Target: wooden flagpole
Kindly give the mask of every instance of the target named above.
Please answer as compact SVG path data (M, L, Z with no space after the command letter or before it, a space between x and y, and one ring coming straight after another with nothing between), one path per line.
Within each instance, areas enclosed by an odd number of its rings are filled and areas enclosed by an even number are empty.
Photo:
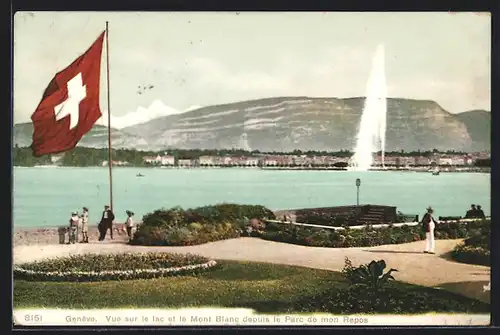
M109 190L110 202L109 206L112 211L114 210L113 205L113 198L112 175L112 155L111 132L111 119L110 96L110 83L109 60L109 42L108 38L109 34L108 25L108 21L106 21L106 52L107 64L106 68L107 72L107 98L108 120L108 157L109 179Z

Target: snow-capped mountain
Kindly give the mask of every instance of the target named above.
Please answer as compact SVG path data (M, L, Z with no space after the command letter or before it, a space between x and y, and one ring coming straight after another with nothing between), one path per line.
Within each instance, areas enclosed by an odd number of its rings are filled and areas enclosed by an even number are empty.
M142 107L143 106L138 107L136 111L130 112L122 116L118 116L111 115L111 125L113 128L120 129L148 122L157 118L183 113L184 112L165 105L161 100L154 100L148 108ZM108 116L107 111L103 111L103 116L97 122L98 125L108 126ZM196 109L200 107L196 107Z
M195 110L202 108L204 107L199 105L198 105L195 105L191 106L184 110L184 112L187 112Z

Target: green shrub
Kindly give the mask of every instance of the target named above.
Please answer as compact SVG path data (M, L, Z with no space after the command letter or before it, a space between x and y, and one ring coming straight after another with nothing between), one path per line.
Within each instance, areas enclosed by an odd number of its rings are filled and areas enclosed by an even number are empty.
M465 263L476 264L490 266L491 264L491 225L485 221L481 226L474 225L474 229L471 229L472 235L456 246L452 252L451 255L454 260Z
M271 223L266 223L265 228L266 231L271 232L277 232L282 230L284 224L275 223L273 222L269 222Z
M370 291L378 292L390 279L395 280L391 273L399 270L395 269L391 269L384 274L384 269L386 268L386 264L384 260L372 261L368 264L355 267L347 256L345 259L345 265L342 271L342 275L346 278L351 285L361 285Z
M487 228L476 235L470 237L464 241L465 246L480 247L489 250L491 249L491 234L490 227L487 227Z
M337 231L330 229L293 225L280 224L267 224L265 230L262 235L263 239L295 244L328 247L367 247L379 245L398 244L424 240L425 238L425 233L420 226L411 226L405 225L401 227L397 227L391 226L383 228L375 228L368 226L361 229L348 229ZM483 232L484 237L475 237L476 240L480 240L483 245L489 241L490 221L483 221L463 225L455 223L447 224L437 224L435 234L436 239L455 239L473 236Z
M170 209L161 209L144 215L143 220L143 225L156 226L168 226L187 225L194 222L198 222L204 224L216 224L227 221L234 222L245 219L247 220L255 218L260 220L265 219L275 219L274 213L263 206L257 205L219 204L215 205L199 207L185 210L180 207L174 207Z
M464 225L460 225L457 230L457 238L465 238L468 234L467 227Z
M146 214L143 218L143 222L139 227L130 243L136 245L163 245L180 246L201 244L229 238L239 237L248 225L253 223L256 227L255 231L259 236L265 227L262 219L275 219L274 212L262 206L227 204L219 204L211 206L206 206L185 210L180 207L174 207L170 209L162 209Z
M331 245L331 241L330 243L331 237L330 238L331 233L332 232L324 229L317 229L315 230L314 230L311 236L310 235L311 241L309 242L311 246L320 247L330 247Z
M159 241L154 245L179 246L197 245L220 240L239 237L240 235L238 231L229 223L225 223L219 225L205 224L200 229L190 230L185 227L179 227L166 230L163 241ZM143 244L139 237L132 242Z
M197 231L203 228L203 225L197 222L193 222L188 225L188 229L191 231Z
M451 254L453 259L459 262L465 263L482 265L489 266L491 265L491 253L488 249L481 247L472 246L461 243L454 248Z
M194 235L198 234L199 231L195 231L191 232L187 227L183 227L177 228L178 227L171 229L168 233L165 240L167 246L168 245L176 246L183 245L190 245L190 242L194 240Z
M205 206L186 210L186 220L189 222L197 221L196 222L217 224L225 221L236 222L243 219L249 220L250 219L275 219L274 213L270 210L263 206L257 205L220 204L215 205Z
M129 244L136 245L162 246L168 245L167 241L168 237L168 233L174 229L166 226L160 227L156 226L152 226L141 224L134 234L133 238Z
M250 221L248 218L244 217L244 218L237 219L233 221L233 226L238 230L242 231L242 232L246 230L250 223Z

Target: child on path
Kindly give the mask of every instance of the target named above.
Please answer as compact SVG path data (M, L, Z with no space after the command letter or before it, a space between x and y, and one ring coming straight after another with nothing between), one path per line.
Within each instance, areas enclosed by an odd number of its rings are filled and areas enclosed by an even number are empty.
M72 212L72 215L69 221L70 225L69 226L69 243L72 244L76 243L77 235L77 230L80 223L80 219L77 212Z
M128 210L126 211L127 217L125 224L127 232L127 234L129 238L129 242L132 240L133 234L134 223L132 218L134 215L134 213L132 211Z
M81 216L81 225L82 239L81 243L89 243L88 238L88 222L89 218L88 209L87 207L83 207L83 212Z

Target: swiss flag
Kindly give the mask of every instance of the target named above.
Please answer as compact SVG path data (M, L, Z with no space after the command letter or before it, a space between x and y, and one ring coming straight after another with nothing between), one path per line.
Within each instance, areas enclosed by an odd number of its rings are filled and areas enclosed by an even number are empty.
M31 117L33 124L33 141L31 147L34 156L39 157L43 155L63 152L74 148L84 135L90 131L93 126L102 115L100 110L99 101L100 77L102 48L105 30L86 52L65 69L57 73L47 87L37 108Z

